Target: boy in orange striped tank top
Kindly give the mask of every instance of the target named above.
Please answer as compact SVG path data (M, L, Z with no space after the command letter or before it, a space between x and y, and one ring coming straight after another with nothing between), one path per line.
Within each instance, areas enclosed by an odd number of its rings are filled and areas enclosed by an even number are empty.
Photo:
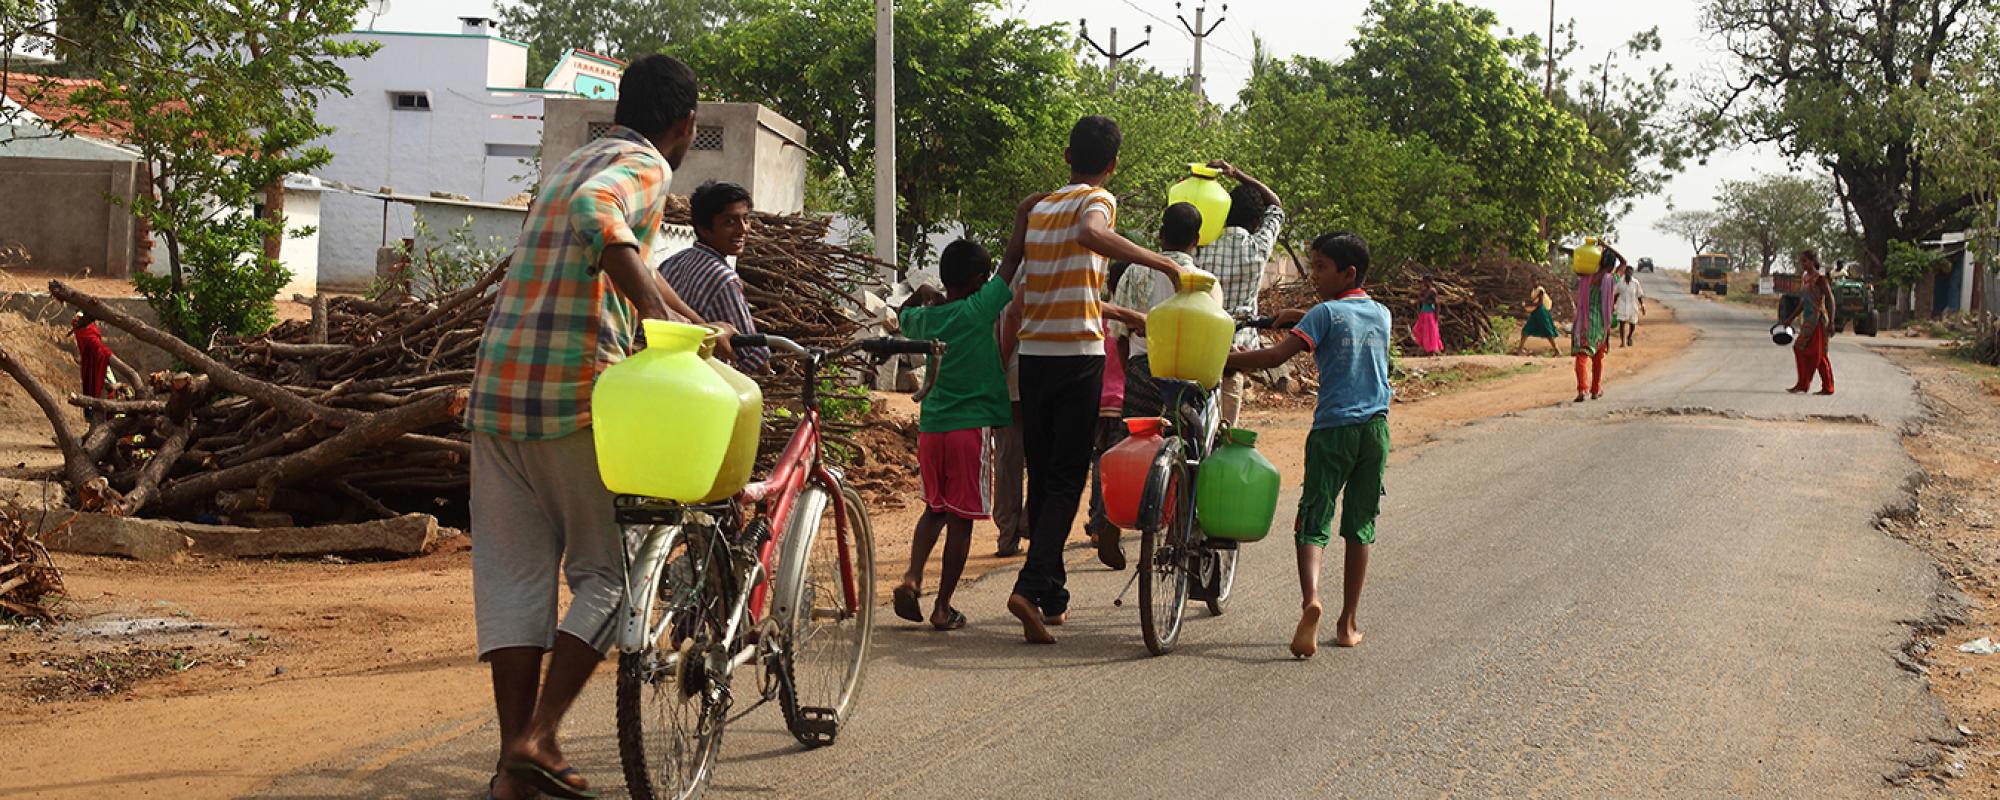
M1029 550L1007 607L1021 621L1028 642L1054 643L1049 627L1065 622L1069 602L1062 555L1088 479L1104 366L1104 318L1142 326L1145 315L1101 302L1108 259L1158 270L1177 282L1183 268L1163 255L1130 242L1115 231L1116 197L1101 187L1115 170L1122 137L1116 122L1100 115L1080 119L1072 129L1065 157L1072 169L1070 184L1036 202L1030 214L1022 264L1018 343L1023 439L1028 477Z

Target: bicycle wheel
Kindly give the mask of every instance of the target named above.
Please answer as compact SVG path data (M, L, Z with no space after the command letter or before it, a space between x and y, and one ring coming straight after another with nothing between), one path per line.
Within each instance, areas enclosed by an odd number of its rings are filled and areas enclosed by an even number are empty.
M810 748L832 744L840 727L851 720L872 636L872 616L875 603L872 528L859 494L849 486L837 487L846 516L844 537L837 528L831 488L815 483L801 494L784 535L785 552L773 615L786 635L778 654L779 695L788 728L798 741Z
M1192 498L1187 491L1189 472L1181 457L1182 443L1178 438L1171 438L1163 445L1156 457L1141 498L1140 525L1142 533L1138 576L1142 630L1147 647L1155 656L1171 652L1177 641L1190 591L1188 573L1184 568L1191 525Z
M725 553L715 553L712 560L705 544L690 545L691 537L707 537L710 532L683 528L669 544L646 616L649 639L644 649L620 655L616 687L616 716L620 755L630 796L643 800L677 800L699 796L711 779L727 713L727 675L714 676L706 666L711 649L722 646L721 616L727 603L716 573L729 565Z
M1217 592L1214 598L1205 601L1211 616L1220 616L1227 610L1237 570L1240 549L1212 550L1216 573L1214 577L1218 584Z

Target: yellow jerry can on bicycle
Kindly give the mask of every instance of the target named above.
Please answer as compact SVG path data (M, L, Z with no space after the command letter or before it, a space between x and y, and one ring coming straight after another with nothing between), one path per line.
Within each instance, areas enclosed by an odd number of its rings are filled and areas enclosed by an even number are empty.
M658 320L643 320L647 348L600 373L592 392L592 426L601 480L611 492L691 503L707 502L734 494L748 479L748 462L753 460L762 395L754 390L748 395L721 370L735 371L704 358L702 349L712 332L706 328ZM742 446L742 421L747 418L750 457L725 476L725 466ZM745 412L748 402L756 404L755 412Z
M1198 269L1182 273L1178 293L1148 312L1146 325L1149 366L1153 377L1192 381L1207 389L1213 389L1221 379L1236 327L1213 292L1217 279L1213 274Z

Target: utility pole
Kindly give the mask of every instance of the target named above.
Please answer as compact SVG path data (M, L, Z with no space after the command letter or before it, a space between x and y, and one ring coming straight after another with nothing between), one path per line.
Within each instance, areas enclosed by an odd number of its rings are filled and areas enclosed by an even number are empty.
M1108 48L1100 45L1092 39L1087 32L1087 20L1079 20L1079 35L1088 44L1108 60L1108 69L1109 93L1116 95L1118 67L1122 60L1150 43L1151 25L1145 26L1146 40L1123 51L1118 51L1118 29L1114 27L1110 29Z
M1204 24L1205 5L1197 6L1195 10L1195 21L1191 24L1179 12L1181 4L1176 2L1177 18L1193 39L1192 80L1193 88L1198 97L1206 98L1203 80L1203 41L1218 28L1227 18L1221 15L1213 24ZM1225 3L1221 5L1221 13L1226 14L1228 5Z
M1553 103L1553 86L1555 63L1553 44L1556 27L1556 0L1550 0L1549 25L1545 61L1545 100ZM1540 233L1546 244L1552 261L1555 250L1551 238L1550 222L1545 208L1539 219Z
M896 138L893 27L894 0L876 0L875 96L876 104L875 168L874 251L877 258L893 266L898 264L896 204Z

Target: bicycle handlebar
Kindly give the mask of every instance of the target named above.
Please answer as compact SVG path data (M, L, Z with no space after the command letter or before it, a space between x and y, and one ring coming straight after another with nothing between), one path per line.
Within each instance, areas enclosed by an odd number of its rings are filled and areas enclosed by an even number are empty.
M943 344L931 341L907 339L895 337L879 337L861 340L857 344L859 349L872 355L882 356L899 355L929 355L942 352Z

